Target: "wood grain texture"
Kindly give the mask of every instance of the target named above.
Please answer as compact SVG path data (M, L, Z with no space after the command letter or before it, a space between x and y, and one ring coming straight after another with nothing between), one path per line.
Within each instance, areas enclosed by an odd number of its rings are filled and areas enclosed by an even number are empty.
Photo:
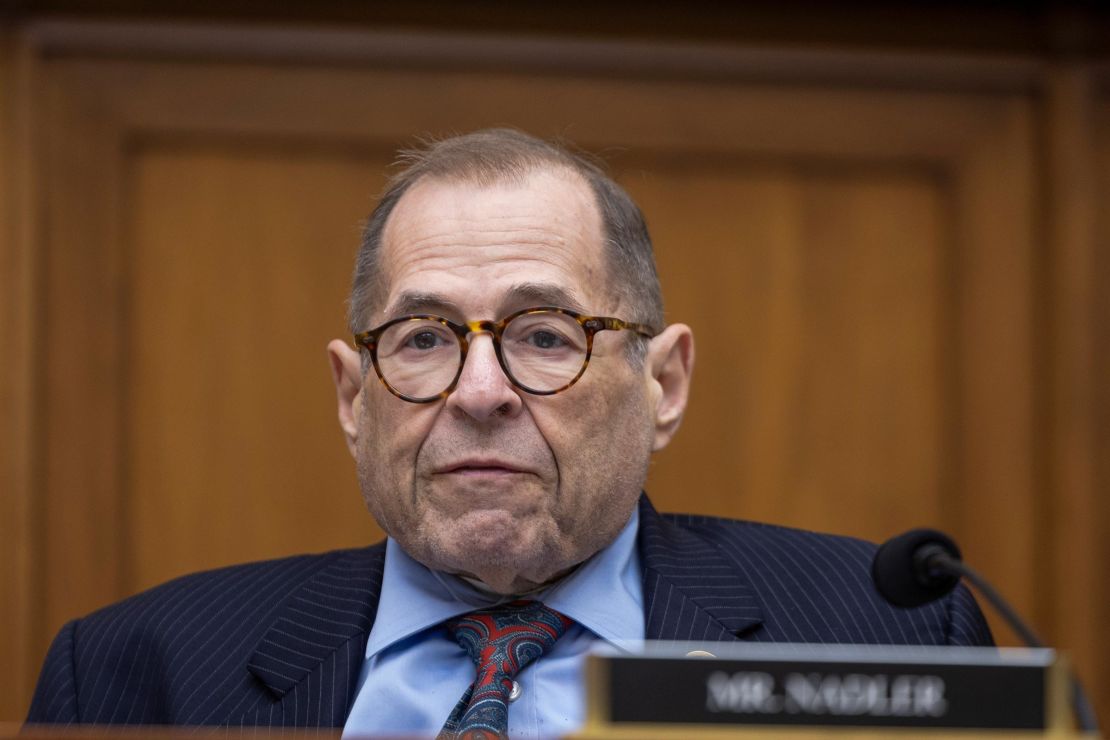
M1033 577L1040 532L1036 509L1036 457L1043 454L1035 445L1034 428L1033 254L1038 222L1034 197L1032 106L1016 103L993 119L994 126L960 164L954 219L960 226L955 299L961 366L957 401L959 488L963 500L954 529L967 535L964 555L993 577L1020 611L1032 613L1037 589Z
M1079 65L1059 65L1049 73L1046 104L1046 152L1049 171L1046 218L1047 247L1052 257L1045 260L1045 289L1049 300L1045 341L1046 373L1050 382L1045 401L1048 493L1044 506L1048 542L1056 543L1042 580L1053 585L1053 608L1045 617L1060 646L1073 651L1097 642L1105 627L1106 578L1106 559L1097 557L1109 531L1099 500L1098 463L1099 387L1107 376L1098 372L1096 354L1107 324L1098 317L1097 295L1109 287L1097 268L1101 258L1097 226L1099 195L1097 176L1100 165L1097 155L1094 78L1089 70ZM1101 665L1080 660L1078 668L1094 697L1106 696ZM1075 594L1091 594L1087 608L1075 608Z
M969 0L954 5L897 1L876 6L873 1L847 0L832 5L811 0L748 0L741 9L706 0L691 0L678 9L663 0L614 1L601 5L583 0L564 2L558 6L505 4L502 0L476 0L463 4L432 0L415 0L402 4L352 3L347 0L288 0L277 5L265 5L265 24L304 31L311 28L410 29L452 37L497 34L500 38L539 37L579 41L644 39L657 46L676 41L753 49L772 47L795 50L809 47L904 52L909 49L951 57L967 53L980 57L1052 52L1061 56L1103 53L1110 47L1110 12L1102 4L1073 0L1049 3L1001 3L989 0ZM264 12L252 3L229 3L218 0L164 0L153 6L140 0L25 0L13 3L12 17L44 15L78 19L87 26L89 20L140 23L151 19L228 30L228 36L246 24L259 24ZM151 41L145 36L130 39L130 49Z
M15 209L12 178L12 160L15 153L14 115L15 103L12 81L15 76L14 39L12 34L0 30L0 225L0 311L0 346L10 346L17 330L13 320L20 302L16 237L12 219ZM12 523L4 527L0 559L12 563L18 555L22 538L30 538L29 524L23 513L24 498L16 483L19 473L15 468L29 458L27 450L21 455L8 444L0 448L0 489L14 492L0 499L0 521ZM24 438L24 430L17 425L15 405L21 391L15 378L18 368L10 360L0 364L0 418L3 440ZM26 632L20 613L10 607L0 612L0 663L14 664L20 651L18 645L19 635ZM21 593L20 574L16 568L0 570L0 587L3 593ZM0 716L11 716L17 708L1 705Z
M39 332L50 340L42 348L36 371L43 388L35 409L42 437L38 507L42 520L43 616L37 620L35 642L42 644L78 603L83 610L97 607L124 587L119 578L121 555L119 486L122 472L119 444L121 382L121 318L119 296L123 267L120 262L118 182L119 158L112 132L117 123L98 109L95 96L72 90L51 74L48 64L43 66L43 212L46 223L42 238L42 291L36 306Z
M1092 421L1094 468L1093 510L1089 519L1076 525L1084 531L1080 536L1093 547L1094 551L1075 553L1092 566L1094 579L1088 598L1081 601L1072 596L1071 602L1075 608L1086 608L1097 627L1097 638L1089 655L1083 647L1075 647L1077 667L1092 681L1091 693L1096 697L1096 707L1104 727L1110 716L1110 641L1107 637L1105 626L1110 623L1110 585L1106 577L1106 564L1110 562L1110 462L1110 383L1105 382L1110 376L1110 216L1103 205L1110 200L1110 71L1103 67L1097 75L1092 75L1091 84L1096 96L1091 108L1096 148L1094 181L1095 185L1095 219L1096 239L1091 263L1094 286L1090 340L1093 365L1092 396L1089 400L1094 414ZM1063 638L1069 633L1062 630L1059 635Z
M129 166L127 212L134 214L128 244L126 449L127 481L123 488L126 549L123 559L128 589L143 588L199 568L289 553L291 546L308 552L365 544L382 536L363 507L349 454L341 442L324 345L332 338L345 336L344 303L359 221L368 213L391 153L350 148L321 153L291 145L248 151L200 143L182 148L135 147Z
M928 171L859 168L760 167L739 161L732 172L654 170L650 183L631 183L634 196L651 214L671 317L691 323L698 341L699 363L692 407L674 447L660 455L648 490L660 490L665 509L687 505L685 491L697 490L701 505L731 516L844 532L877 540L920 521L940 522L945 505L943 440L950 431L941 419L945 362L951 362L943 334L944 266L952 246L944 231L943 192Z
M0 589L0 665L8 666L10 690L0 697L0 717L18 717L25 710L38 656L27 650L27 641L39 616L35 551L39 544L34 509L35 429L33 403L35 392L34 361L36 326L32 308L35 300L33 234L34 140L31 108L32 62L21 39L9 29L0 27L0 358L0 471Z
M656 83L443 71L281 70L254 67L77 61L56 63L55 84L67 90L58 120L73 157L59 155L59 197L73 191L55 242L59 256L70 246L67 228L93 235L79 255L59 261L57 295L98 305L100 310L57 327L98 357L116 390L101 389L93 416L102 430L82 448L93 455L58 466L58 475L97 481L101 506L123 522L118 538L102 530L84 535L103 567L92 591L126 592L126 538L160 540L126 518L149 524L159 511L140 490L170 468L145 467L131 440L157 447L146 435L161 405L152 399L186 391L158 378L173 367L194 368L190 345L221 339L197 334L147 355L162 322L145 318L159 289L180 293L176 309L153 316L184 321L184 296L204 283L188 276L223 263L235 275L236 243L264 239L231 215L165 211L165 222L128 223L145 209L122 207L122 171L135 170L140 201L152 173L136 160L147 147L175 148L187 168L189 143L215 136L231 162L236 145L271 151L273 169L259 165L235 192L267 192L266 175L279 176L283 158L312 161L347 143L400 140L406 131L467 129L507 121L528 129L573 131L591 149L625 146L630 154L685 161L686 174L662 175L691 205L715 201L722 218L654 203L650 210L679 229L688 264L711 266L721 259L766 287L768 306L745 302L750 291L706 290L706 273L669 292L691 317L733 315L752 321L739 348L743 356L767 359L740 372L741 384L710 362L697 393L707 400L741 393L763 404L753 430L740 432L734 421L747 413L742 396L719 408L720 433L709 435L694 421L686 434L682 469L652 491L665 506L715 510L802 525L840 528L876 539L922 509L962 533L1005 499L1009 525L984 550L983 558L1028 561L1031 514L1028 322L1010 319L1028 315L1028 123L1021 99L800 86L787 92L750 85ZM216 314L241 331L256 305L281 305L281 295L260 284L212 295L208 330L220 336ZM677 495L735 449L754 455L739 482L724 465L694 499ZM151 207L185 208L197 198L229 202L221 175L207 175L208 195L152 195ZM197 498L175 495L170 509L199 526L208 510ZM206 235L208 254L166 240L186 224ZM774 235L769 241L722 239L742 224ZM1030 597L1020 569L1001 578L1027 607ZM242 439L265 435L271 424L252 424L247 413ZM198 385L212 393L224 379L210 368ZM137 239L121 257L120 229L133 229ZM320 198L340 198L339 185L323 182ZM236 453L228 451L214 478L227 473ZM742 162L730 172L715 165L722 156ZM200 474L177 471L180 487ZM181 408L202 409L198 393ZM218 417L226 425L237 415L229 408ZM708 168L708 183L698 184L699 167ZM191 423L201 430L213 420L198 417ZM664 264L664 278L685 268ZM943 301L956 295L955 318ZM314 142L302 156L295 142ZM311 254L303 236L294 249ZM264 221L265 203L250 210Z
M1070 571L1076 558L1105 563L1107 504L1093 494L1108 480L1106 360L1108 232L1066 188L1055 192L1045 182L1069 182L1086 150L1076 135L1087 93L1063 78L1048 129L1028 61L965 66L959 83L934 62L870 69L851 54L803 55L777 66L739 54L722 74L686 49L686 67L630 66L608 51L578 59L575 44L483 43L468 66L466 39L449 48L407 36L399 57L357 55L357 32L341 37L347 56L326 52L326 33L250 34L234 53L156 52L149 36L95 33L94 54L76 29L43 38L33 101L42 118L34 162L43 180L26 212L42 212L40 294L25 292L14 302L48 338L23 375L5 359L0 391L18 394L33 377L43 392L22 397L43 443L0 458L0 472L41 470L26 486L27 516L42 523L21 540L41 553L42 578L18 652L28 667L38 662L51 633L67 619L181 572L249 559L367 542L378 534L358 499L353 470L336 427L323 343L343 333L344 301L360 220L368 213L393 151L416 135L509 124L601 152L645 210L656 240L669 320L691 323L698 338L699 363L690 413L677 440L653 465L649 489L660 508L741 516L880 539L912 525L931 524L953 531L968 557L1055 640L1067 640L1088 677L1110 659L1110 641L1095 628L1107 613L1108 590L1094 569ZM1110 179L1110 116L1100 99L1094 133L1100 194ZM6 228L0 244L0 286L17 285ZM5 188L0 209L21 202ZM1034 577L1058 579L1045 591ZM576 66L560 72L559 53ZM18 325L0 316L0 332Z

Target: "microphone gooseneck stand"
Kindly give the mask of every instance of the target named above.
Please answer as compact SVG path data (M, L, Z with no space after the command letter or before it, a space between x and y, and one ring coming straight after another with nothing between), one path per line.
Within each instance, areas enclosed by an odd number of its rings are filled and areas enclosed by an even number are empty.
M872 576L878 591L888 602L901 607L916 607L943 597L952 591L963 576L990 603L1028 647L1044 648L1045 644L986 579L962 560L959 548L951 538L936 530L916 529L890 539L879 548L872 565ZM1080 731L1098 733L1097 720L1078 677L1071 671L1071 701Z

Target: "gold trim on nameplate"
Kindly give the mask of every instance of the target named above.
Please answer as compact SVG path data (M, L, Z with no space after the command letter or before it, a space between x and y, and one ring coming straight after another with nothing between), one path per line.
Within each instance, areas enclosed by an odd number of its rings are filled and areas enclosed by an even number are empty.
M587 714L584 731L599 732L608 729L610 717L609 676L608 662L597 655L588 655L586 662Z
M1070 699L1070 686L1071 666L1069 656L1065 653L1058 651L1054 663L1047 668L1045 707L1046 715L1046 729L1051 732L1064 734L1072 732L1075 728L1073 722Z

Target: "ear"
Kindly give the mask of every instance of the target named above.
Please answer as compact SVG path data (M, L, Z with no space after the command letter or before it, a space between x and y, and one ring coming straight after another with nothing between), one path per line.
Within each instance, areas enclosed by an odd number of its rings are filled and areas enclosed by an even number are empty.
M653 451L661 450L671 441L681 422L687 402L694 361L694 344L692 330L684 324L672 324L651 341L645 361L645 370L654 401L654 418L655 430Z
M342 340L336 339L326 345L337 394L339 423L345 437L348 448L352 456L356 456L358 429L358 419L361 409L362 374L361 369L361 358L359 352Z

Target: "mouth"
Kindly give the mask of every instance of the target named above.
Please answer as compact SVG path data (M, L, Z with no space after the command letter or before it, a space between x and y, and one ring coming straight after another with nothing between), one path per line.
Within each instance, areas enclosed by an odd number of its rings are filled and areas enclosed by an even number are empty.
M490 459L470 459L449 464L438 468L435 472L439 475L477 476L506 476L528 474L532 472L506 461Z

